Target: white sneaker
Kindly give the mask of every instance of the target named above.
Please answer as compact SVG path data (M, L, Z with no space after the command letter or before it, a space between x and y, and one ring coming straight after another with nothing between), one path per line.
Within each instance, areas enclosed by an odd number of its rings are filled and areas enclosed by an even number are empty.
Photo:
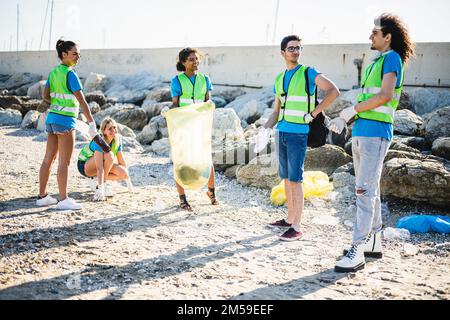
M105 201L106 199L105 195L105 191L104 184L102 185L98 185L93 198L93 201Z
M96 191L97 182L95 178L96 177L91 177L87 178L88 181L88 183L87 181L88 185L92 191Z
M335 268L334 267L335 272L354 272L358 270L363 269L365 265L364 250L364 243L357 245L352 245L350 249L346 255L336 263Z
M47 194L47 196L43 198L41 198L36 200L36 205L39 206L47 206L51 205L56 204L58 203L57 199L54 198Z
M58 202L56 208L60 210L78 210L82 209L82 206L80 204L76 203L74 199L67 197L65 200Z
M114 193L111 186L107 184L104 184L105 188L104 189L104 195L107 197L113 197L114 195Z
M380 231L376 233L371 233L369 237L366 240L364 244L364 255L365 257L378 258L382 258L382 252L381 235L381 231ZM344 249L343 254L346 255L350 248L346 248L348 249Z

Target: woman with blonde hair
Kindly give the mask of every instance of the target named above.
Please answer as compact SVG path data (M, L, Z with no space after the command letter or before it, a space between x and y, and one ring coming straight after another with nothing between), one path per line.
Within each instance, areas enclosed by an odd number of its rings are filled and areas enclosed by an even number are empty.
M94 177L97 177L97 185L95 189L94 201L104 201L109 196L113 196L113 192L106 184L106 180L125 180L129 178L128 174L127 165L123 156L121 138L117 131L117 123L112 118L108 117L101 122L100 129L101 135L111 149L110 153L105 153L99 145L92 139L80 152L78 159L78 169L81 174L86 177L91 178L94 184ZM118 163L114 163L114 158L117 158Z

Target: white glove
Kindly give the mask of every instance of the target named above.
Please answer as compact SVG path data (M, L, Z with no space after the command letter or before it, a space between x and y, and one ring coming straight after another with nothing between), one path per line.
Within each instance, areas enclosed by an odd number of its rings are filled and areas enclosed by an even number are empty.
M97 128L95 123L94 121L89 123L89 136L90 134L91 138L94 138L97 134Z
M315 118L312 115L312 113L309 113L305 114L303 118L304 118L304 122L307 124L308 124Z
M340 117L333 119L329 122L328 127L329 130L338 134L340 134L343 130L346 124L346 121L342 118L338 118Z
M257 153L258 153L263 150L266 146L270 139L270 137L271 129L267 128L263 128L261 129L260 129L256 137L255 141L254 152Z
M161 111L160 114L164 117L166 117L166 113L170 110L169 107L165 106Z
M93 201L105 201L106 199L105 195L105 191L104 184L100 185L99 184L96 188L95 195L94 193Z
M351 106L344 109L340 112L339 117L346 121L344 122L349 122L351 118L353 118L357 113L355 110L355 106Z

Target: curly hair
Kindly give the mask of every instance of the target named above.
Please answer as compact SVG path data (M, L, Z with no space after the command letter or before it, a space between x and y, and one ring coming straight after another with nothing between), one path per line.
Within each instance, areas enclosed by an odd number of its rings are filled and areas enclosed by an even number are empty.
M414 57L414 53L415 45L412 41L408 33L407 28L405 24L398 16L388 13L382 13L379 17L375 19L375 24L381 26L381 30L384 38L387 34L391 34L392 39L391 42L391 48L399 54L403 62L403 63L407 63L410 58Z

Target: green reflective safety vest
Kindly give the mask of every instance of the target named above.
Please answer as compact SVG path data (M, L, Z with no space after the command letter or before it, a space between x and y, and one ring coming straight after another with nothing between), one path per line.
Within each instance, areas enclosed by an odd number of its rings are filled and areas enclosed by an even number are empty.
M77 159L85 162L87 161L92 157L93 157L95 152L92 150L91 146L94 142L95 143L92 139L89 143L82 148ZM118 150L121 144L121 136L117 134L115 139L112 141L111 148L112 153L113 151L114 156L117 156Z
M358 102L366 101L381 92L382 85L383 65L387 54L383 54L375 61L366 68L361 83L361 91L356 98ZM400 87L396 87L394 90L394 95L392 99L384 105L378 107L373 109L357 113L355 117L357 119L359 118L378 121L393 124L394 120L394 115L398 105L403 87L404 73L402 64L402 69L400 83Z
M205 75L201 73L197 73L195 79L193 83L185 73L180 73L177 77L181 85L182 93L179 98L179 107L187 106L194 103L201 103L205 101L207 90L207 86L206 79Z
M79 103L73 93L68 89L67 82L67 77L69 72L73 70L72 68L67 66L63 64L61 64L51 71L49 75L50 93L51 100L49 112L72 117L77 118L79 111Z
M286 70L276 77L275 84L275 88L276 94L281 103L278 121L285 120L288 122L300 124L305 124L304 115L314 110L314 106L315 96L314 92L310 95L310 99L308 101L308 94L306 90L306 77L307 67L302 65L293 75L289 83L287 92L284 92L283 84ZM309 101L311 101L310 105L312 109L308 110Z

